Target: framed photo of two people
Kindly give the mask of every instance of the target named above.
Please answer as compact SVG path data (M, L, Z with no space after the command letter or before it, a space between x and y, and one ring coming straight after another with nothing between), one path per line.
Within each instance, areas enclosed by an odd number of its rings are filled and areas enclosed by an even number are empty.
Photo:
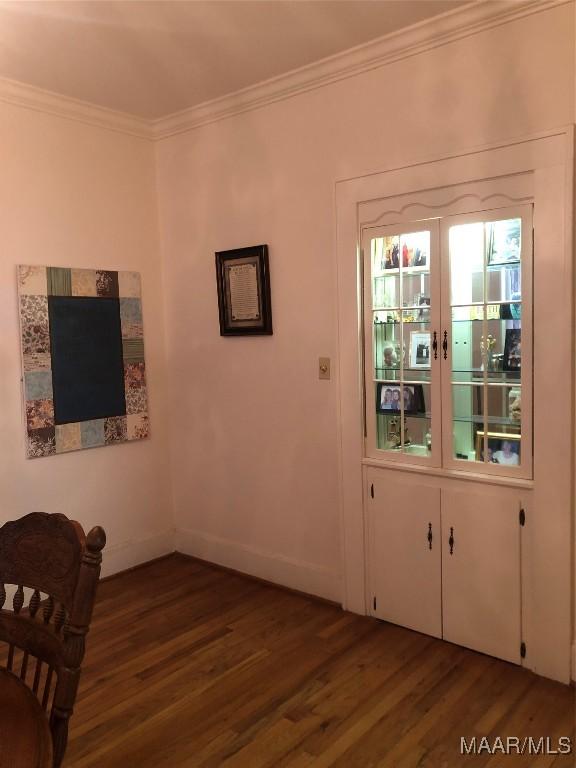
M424 394L422 385L416 384L405 384L401 385L393 382L379 382L377 388L377 399L376 408L378 413L391 415L400 413L402 404L405 415L411 415L420 414L425 412L425 405Z

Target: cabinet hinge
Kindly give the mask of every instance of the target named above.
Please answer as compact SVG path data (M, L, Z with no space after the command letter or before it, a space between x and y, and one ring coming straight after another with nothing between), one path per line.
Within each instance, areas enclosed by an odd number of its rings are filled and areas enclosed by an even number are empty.
M373 607L374 611L376 611L377 605L377 600L375 595L373 598Z
M521 507L519 514L519 520L520 526L525 526L526 519L525 510Z
M375 485L371 484L370 492L371 496L371 498L374 498L374 486Z
M520 652L521 658L525 658L526 656L526 644L523 642L522 641L520 648Z

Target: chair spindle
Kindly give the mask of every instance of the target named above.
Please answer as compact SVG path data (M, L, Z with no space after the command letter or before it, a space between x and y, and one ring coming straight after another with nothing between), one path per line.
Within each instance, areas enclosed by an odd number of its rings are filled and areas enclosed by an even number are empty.
M14 613L18 615L23 607L24 601L24 591L22 585L19 585L14 595L13 602L13 607Z
M66 611L63 605L59 603L59 605L54 618L54 625L57 635L61 632L63 626L64 626L66 619Z
M24 681L26 680L26 676L28 667L29 654L28 651L24 651L21 666L20 675L20 679Z
M53 614L54 610L54 601L53 596L49 595L44 607L43 614L43 620L45 625L49 624Z
M7 667L6 667L8 671L12 671L13 669L14 653L15 648L13 644L9 644L8 656L7 663Z
M37 658L36 661L36 665L34 678L33 685L33 689L34 695L38 693L42 667L42 663L41 659Z
M36 589L33 593L29 603L29 613L31 618L34 619L38 611L40 604L40 592ZM28 651L25 651L23 656L20 677L25 682L28 667L29 657ZM35 676L35 683L36 687L33 692L37 692L37 688L36 675ZM38 675L38 661L37 659L36 673Z
M42 709L46 710L50 694L50 690L52 681L53 673L53 668L50 666L48 669L47 675L45 683L42 701Z
M40 604L40 592L36 589L34 591L29 604L29 611L31 618L35 618L39 608Z

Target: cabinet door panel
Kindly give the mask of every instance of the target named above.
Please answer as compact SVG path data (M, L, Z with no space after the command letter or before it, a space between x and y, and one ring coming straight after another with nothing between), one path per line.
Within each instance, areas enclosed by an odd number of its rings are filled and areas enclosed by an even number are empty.
M385 479L371 476L367 485L374 487L374 498L368 492L368 527L370 560L369 573L371 592L369 599L372 616L441 638L441 543L440 520L440 490L415 483ZM373 601L376 597L376 609Z
M442 561L443 638L447 640L515 663L520 663L521 626L520 545L519 506L510 497L472 489L468 492L451 490L442 490L442 528L443 532Z
M365 379L366 385L366 455L388 461L439 466L441 462L441 438L440 360L438 356L438 342L440 327L440 257L438 243L439 226L437 221L428 219L390 226L367 227L363 232L364 274Z
M442 279L442 340L446 342L442 363L443 467L495 475L530 478L532 474L531 434L532 308L532 205L526 205L461 215L443 217L441 227Z

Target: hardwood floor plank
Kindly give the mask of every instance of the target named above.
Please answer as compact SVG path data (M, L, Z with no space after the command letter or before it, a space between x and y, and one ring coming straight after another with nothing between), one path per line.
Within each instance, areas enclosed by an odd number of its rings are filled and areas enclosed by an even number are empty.
M309 768L371 768L456 768L470 764L478 768L514 767L561 768L573 764L573 758L553 755L525 758L459 754L461 736L548 736L573 735L575 708L573 689L540 678L520 668L399 627L344 612L337 607L176 554L105 581L100 587L64 768Z

